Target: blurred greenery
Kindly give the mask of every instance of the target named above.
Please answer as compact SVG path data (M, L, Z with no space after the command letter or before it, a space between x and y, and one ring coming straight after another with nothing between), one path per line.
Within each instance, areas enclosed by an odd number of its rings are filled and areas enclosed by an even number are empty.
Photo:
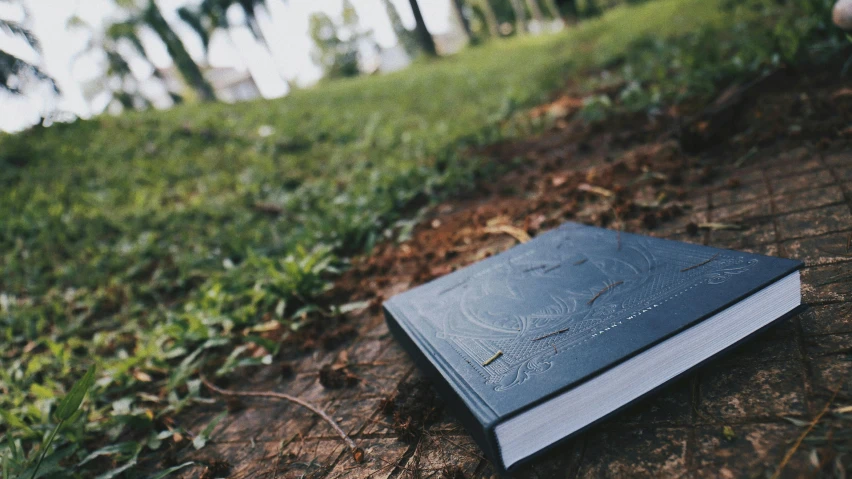
M199 367L215 368L219 374L271 361L281 345L258 334L276 328L290 332L341 310L318 301L348 257L368 250L378 241L404 235L419 207L497 171L498 165L473 157L470 147L529 134L544 126L523 113L570 79L592 88L600 85L602 67L625 85L616 99L589 98L601 118L614 109L643 109L709 95L721 88L782 61L799 62L816 45L828 52L837 46L827 32L822 0L748 0L735 7L722 0L660 0L616 9L558 34L492 42L440 60L422 60L396 74L340 80L278 100L225 104L182 105L167 111L132 112L0 136L0 331L5 347L0 359L0 408L4 478L22 472L4 458L37 458L45 438L58 426L54 411L74 380L95 363L100 374L80 412L64 421L39 473L43 477L92 477L94 471L130 478L141 450L158 450L171 433L162 420L200 401ZM247 354L250 346L264 348L265 354Z

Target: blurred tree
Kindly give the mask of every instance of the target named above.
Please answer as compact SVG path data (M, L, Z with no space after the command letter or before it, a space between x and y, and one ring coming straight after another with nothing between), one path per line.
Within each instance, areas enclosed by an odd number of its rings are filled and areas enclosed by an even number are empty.
M463 0L450 0L451 5L455 15L456 19L461 27L463 35L465 36L468 42L472 42L473 38L471 31L469 20L467 18L464 13L464 9Z
M494 10L489 0L478 0L477 5L482 11L490 36L497 37L500 35L499 30L499 23Z
M148 61L143 46L136 32L139 25L127 21L110 25L106 32L100 32L78 17L74 15L67 23L67 28L86 29L90 35L87 46L80 52L71 58L72 66L79 57L93 53L102 54L106 65L104 74L82 85L83 97L90 103L101 94L106 93L110 96L107 107L132 109L149 107L151 102L140 90L138 81L132 73L128 62L120 52L122 41L142 59ZM149 62L154 77L164 82L160 72ZM175 103L182 101L182 97L174 93L168 92Z
M526 2L530 12L532 13L532 18L540 24L544 22L544 16L541 9L536 0L526 0Z
M418 0L409 0L410 5L415 19L416 26L415 30L422 50L427 56L437 56L437 52L434 41L426 26L418 4Z
M236 52L240 52L230 35L231 31L231 26L227 18L227 13L228 3L220 0L204 0L194 7L180 7L177 11L179 18L198 35L202 43L205 54L209 54L209 47L211 36L215 30L220 29L228 33L233 47Z
M257 20L258 9L266 6L266 0L229 0L233 3L241 6L246 16L246 25L250 30L255 38L262 43L268 46L269 44L262 31Z
M525 34L527 30L526 11L524 6L521 2L521 0L510 0L511 7L512 7L515 19L516 31L517 35L521 35Z
M401 18L397 9L391 0L383 0L388 17L398 41L403 48L410 57L416 56L420 52L419 45L416 33L406 28L402 22Z
M327 78L335 78L356 76L360 73L359 60L359 52L361 44L371 37L372 32L368 30L362 30L359 25L359 19L356 11L350 0L343 0L341 16L341 24L336 24L327 14L320 12L312 14L310 18L309 29L310 35L315 44L315 48L312 54L314 60L322 67Z
M148 4L143 13L144 22L154 31L163 42L182 77L196 92L201 100L206 101L216 100L214 91L203 75L198 65L189 54L181 40L163 17L155 0L148 0Z
M592 17L597 16L601 14L603 10L599 5L597 0L586 0L584 9L582 13L583 17Z
M575 19L579 17L579 11L578 6L576 0L554 0L562 13L567 16Z
M37 66L10 53L0 50L0 89L16 94L20 94L23 85L27 79L32 79L49 84L55 92L59 92L58 87L53 79ZM40 44L32 32L19 23L10 20L0 19L0 32L23 39L35 52L40 53Z
M555 20L564 21L561 13L555 1L556 0L544 0L545 5L548 10L551 17Z
M239 7L243 13L243 24L251 33L254 39L273 57L270 43L260 27L257 17L260 10L266 7L266 0L202 0L196 7L182 7L178 9L178 16L199 35L206 50L209 45L210 37L215 30L220 29L228 33L232 46L238 54L241 50L234 41L232 35L232 29L238 25L232 25L228 18L227 11L233 6ZM286 74L276 65L282 78L287 81Z
M230 27L227 17L227 10L231 7L236 5L243 11L244 25L258 42L268 47L269 44L258 22L257 17L259 10L266 6L266 0L202 0L194 11L184 7L178 10L183 11L181 18L192 27L201 35L203 30L202 21L209 21L213 28L226 28ZM200 14L207 17L203 19L197 15L194 19L186 15L193 13Z
M155 0L116 0L117 4L125 10L127 17L124 21L113 24L107 30L107 36L115 40L124 38L134 45L141 56L147 58L147 53L138 36L139 30L144 27L150 28L164 44L168 53L174 62L176 69L184 80L195 92L201 101L212 101L216 99L212 88L203 75L199 66L189 54L182 41L164 18Z

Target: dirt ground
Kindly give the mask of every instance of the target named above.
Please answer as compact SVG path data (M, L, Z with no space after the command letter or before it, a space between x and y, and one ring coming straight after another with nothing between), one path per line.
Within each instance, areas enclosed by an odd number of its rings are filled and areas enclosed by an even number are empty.
M808 74L780 72L753 85L730 89L712 106L693 115L672 109L653 118L643 114L623 116L592 126L572 117L581 103L568 91L530 114L559 116L553 128L535 138L492 146L474 154L512 166L498 179L483 180L474 191L432 207L407 241L382 243L338 279L330 304L369 301L368 305L291 342L287 352L269 366L250 370L222 385L234 390L284 392L326 409L366 454L359 464L333 429L311 412L292 403L274 399L241 398L200 406L176 420L189 431L199 431L222 410L230 411L201 451L180 443L142 461L151 470L196 460L177 477L285 478L392 477L474 478L494 476L495 470L421 377L408 357L390 335L381 314L380 302L392 295L503 250L569 220L684 241L804 260L803 296L810 309L587 432L517 472L517 477L770 477L780 468L780 477L843 476L852 459L849 423L840 408L852 404L852 141L852 93L836 70Z

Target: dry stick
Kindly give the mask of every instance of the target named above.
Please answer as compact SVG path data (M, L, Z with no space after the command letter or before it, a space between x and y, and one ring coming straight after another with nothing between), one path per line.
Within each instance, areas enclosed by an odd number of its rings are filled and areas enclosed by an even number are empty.
M778 479L781 473L786 465L801 445L806 437L821 419L829 410L840 389L841 388L836 389L831 397L827 402L822 410L811 422L806 430L800 435L795 443L783 458L778 468L772 477L772 479Z
M588 260L589 259L585 258L573 263L575 265L581 265L588 261Z
M502 350L498 350L493 356L485 361L482 365L483 366L487 366L499 358L503 354Z
M353 457L357 463L363 462L363 451L334 420L322 409L297 397L284 393L260 391L244 392L240 392L222 389L209 382L203 375L201 378L202 383L211 390L219 394L227 396L258 397L263 397L281 399L292 402L310 410L327 422L338 434L352 451Z
M560 334L569 330L571 328L564 328L564 329L546 334L542 336L533 339L530 341L537 341L553 336Z
M619 285L623 284L624 281L618 281L607 286L596 294L593 298L590 299L587 304L590 305L602 295L611 289Z
M717 253L713 255L713 256L706 260L700 263L681 269L680 272L685 272L700 267L709 263L716 259L719 255L719 253Z

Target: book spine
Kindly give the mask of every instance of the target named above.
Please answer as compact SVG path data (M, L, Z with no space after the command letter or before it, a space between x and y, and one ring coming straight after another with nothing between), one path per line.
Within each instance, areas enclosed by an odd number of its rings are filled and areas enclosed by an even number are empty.
M415 364L433 384L435 389L446 404L446 408L455 418L459 420L483 451L488 459L501 471L505 471L494 432L497 417L482 417L475 414L470 406L461 396L461 390L449 381L428 358L396 316L402 314L397 310L393 309L386 303L383 307L385 317L388 327L392 334L413 360Z

